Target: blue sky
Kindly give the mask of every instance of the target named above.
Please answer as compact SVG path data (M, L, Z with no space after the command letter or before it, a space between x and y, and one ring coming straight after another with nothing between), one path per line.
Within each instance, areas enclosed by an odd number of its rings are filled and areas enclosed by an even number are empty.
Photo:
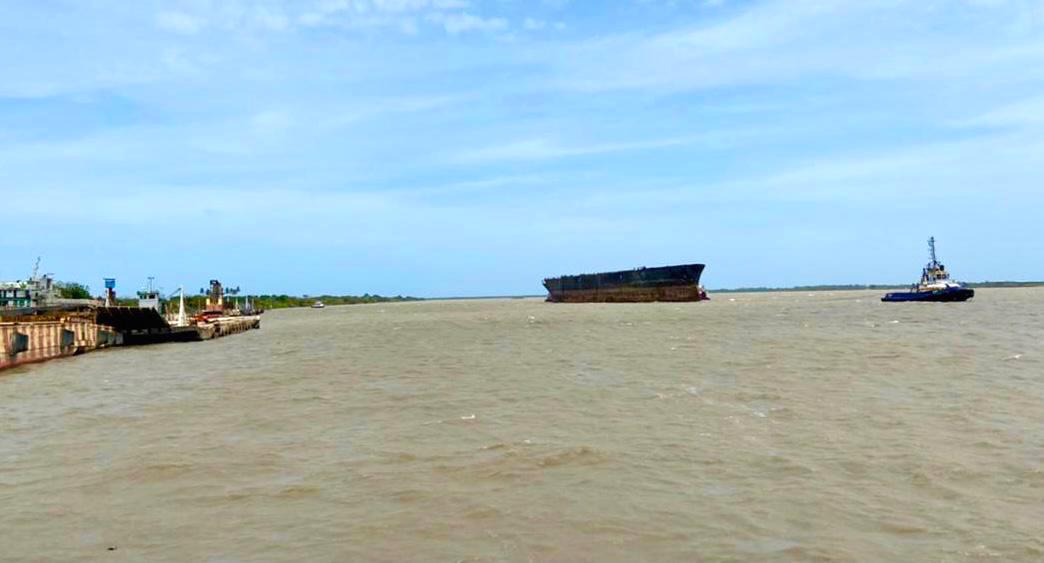
M0 279L24 278L39 254L47 271L100 288L102 277L115 276L123 293L134 292L152 274L165 289L200 287L212 276L254 292L406 294L432 296L540 293L544 275L705 261L707 287L913 281L926 257L925 238L936 235L942 260L963 280L1044 278L1044 2L1010 0L749 1L389 0L7 2L0 5L0 195L2 224Z

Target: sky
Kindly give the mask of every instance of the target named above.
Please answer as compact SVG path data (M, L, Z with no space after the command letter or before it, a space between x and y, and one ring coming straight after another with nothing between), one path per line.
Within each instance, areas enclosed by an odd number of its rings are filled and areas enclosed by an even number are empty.
M927 258L927 237L936 236L940 258L959 280L1044 280L1044 2L1037 0L589 0L248 0L0 2L0 279L25 279L39 255L42 270L101 291L103 277L116 277L120 294L132 294L152 275L165 291L200 288L212 277L250 293L415 295L421 297L538 294L545 276L701 261L706 287L914 282Z

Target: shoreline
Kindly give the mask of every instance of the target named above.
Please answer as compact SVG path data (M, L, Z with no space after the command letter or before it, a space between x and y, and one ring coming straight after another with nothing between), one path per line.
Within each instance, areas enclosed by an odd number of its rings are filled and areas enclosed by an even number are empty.
M709 295L722 294L773 293L829 292L862 291L882 291L907 289L909 285L875 285L861 286L803 286L783 288L743 288L707 289ZM333 307L363 305L375 305L397 303L421 302L456 301L509 300L546 299L546 294L531 294L525 295L456 296L444 297L425 297L399 301L360 303L348 303L332 305L327 305L327 308ZM978 289L1015 289L1044 287L1044 282L981 282L964 284L971 288ZM310 308L309 306L280 307L279 309L293 309Z
M893 290L901 290L909 288L911 284L901 284L897 285L887 284L869 284L867 285L826 285L779 287L748 287L736 288L708 289L708 293L755 293L788 292L842 291ZM966 287L977 289L995 289L1044 287L1044 281L1016 282L988 282L965 282Z

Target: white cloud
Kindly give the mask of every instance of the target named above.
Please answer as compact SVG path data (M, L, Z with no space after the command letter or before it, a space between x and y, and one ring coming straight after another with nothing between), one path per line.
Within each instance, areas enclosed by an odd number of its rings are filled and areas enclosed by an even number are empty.
M463 0L433 0L432 7L442 10L446 10L461 9L470 7L470 2Z
M416 35L418 32L418 28L417 23L414 19L410 18L403 18L399 23L399 27L400 31L407 35Z
M555 66L559 84L569 89L588 91L635 89L678 91L746 84L777 84L813 77L837 77L864 80L920 79L958 79L978 74L1012 77L1021 73L1041 76L1044 68L1044 21L1030 17L1034 9L1027 4L1006 4L997 8L971 6L959 0L943 0L928 3L905 0L882 2L849 2L838 0L770 0L744 8L724 19L657 33L630 33L594 38L546 53L549 63Z
M1033 206L1044 196L1033 181L1026 181L1044 174L1044 143L1039 135L1009 135L1005 134L948 142L931 142L878 151L852 152L819 158L810 158L763 172L735 176L724 180L703 182L697 185L685 179L650 188L646 185L625 189L596 191L589 196L592 204L631 207L645 205L659 208L696 203L722 203L726 204L796 202L842 202L860 206L877 203L903 201L904 205L945 204L938 196L942 193L955 200L977 201L983 204L999 201L1020 201Z
M369 119L397 114L420 113L444 109L469 99L469 96L446 95L447 96L419 96L385 97L377 99L364 99L346 100L338 105L318 110L321 115L316 115L311 119L333 128L338 128Z
M160 12L156 17L156 22L159 27L164 30L176 33L187 34L194 34L202 30L205 24L203 20L181 12L169 11Z
M529 30L539 30L544 29L547 25L545 21L531 18L528 17L524 19L523 24L524 29Z
M324 21L324 15L317 12L306 12L298 16L298 22L307 27L312 27L321 25Z
M274 31L284 31L290 26L290 20L280 11L274 10L270 10L264 7L259 7L254 14L253 19L260 27Z
M974 118L960 122L961 125L982 126L1015 127L1037 126L1044 125L1044 97L1034 97L996 108Z
M626 142L597 143L577 145L566 145L544 138L527 139L494 146L472 149L458 152L448 159L452 162L465 164L504 161L519 161L546 160L621 152L645 150L687 145L703 141L712 141L711 136L689 136Z
M549 22L542 20L528 17L523 20L523 29L530 31L539 31L550 27L558 31L564 30L566 28L566 24L561 21Z
M194 74L199 72L199 67L188 58L182 49L172 48L165 48L161 54L161 60L164 66L171 71L178 74Z
M496 31L507 27L507 21L501 18L483 18L463 12L449 13L471 8L472 2L464 0L326 0L297 15L296 22L307 27L330 27L346 29L371 29L386 28L397 29L407 35L415 35L420 31L417 24L418 18L434 23L451 33L476 30L481 31Z
M294 123L294 117L287 112L280 110L266 110L254 114L250 119L251 128L255 134L265 136L280 134L290 128Z
M496 17L492 18L484 18L467 13L451 14L436 13L429 16L430 20L443 26L447 33L453 34L457 34L470 31L489 32L501 31L507 29L509 23L505 19Z

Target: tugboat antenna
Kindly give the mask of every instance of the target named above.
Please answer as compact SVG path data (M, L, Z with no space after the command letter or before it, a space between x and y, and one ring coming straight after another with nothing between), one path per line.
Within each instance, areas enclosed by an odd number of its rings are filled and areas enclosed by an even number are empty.
M937 263L936 253L935 248L935 244L934 235L928 240L929 244L931 260L933 264Z

